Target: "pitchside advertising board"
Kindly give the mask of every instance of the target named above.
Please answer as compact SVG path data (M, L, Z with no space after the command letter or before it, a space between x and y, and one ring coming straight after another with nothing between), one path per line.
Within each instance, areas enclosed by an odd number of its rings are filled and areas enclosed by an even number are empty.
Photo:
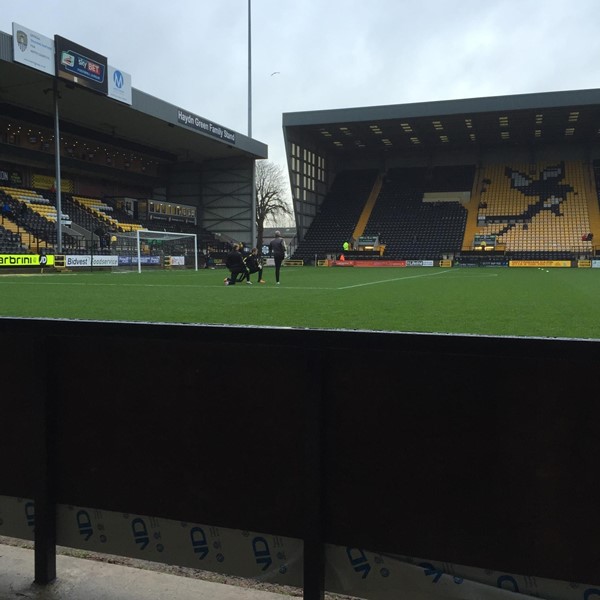
M102 255L66 255L64 258L64 266L67 268L85 268L96 267L100 268L126 266L134 266L138 264L138 258L134 256ZM18 255L0 254L0 267L46 267L55 265L55 255ZM140 256L140 264L147 266L157 266L161 264L161 256ZM170 266L185 266L185 256L170 256Z
M103 267L134 266L138 264L138 257L134 256L102 255L67 255L65 258L65 268ZM157 266L161 264L161 256L141 256L139 260L140 264L146 266ZM185 266L185 257L180 257L174 256L170 258L170 266Z
M65 268L98 267L118 267L118 256L114 255L67 255L65 258Z
M65 268L103 267L134 266L138 264L138 256L103 255L65 255ZM161 256L141 256L139 259L140 264L146 266L157 266L161 264ZM170 266L185 266L185 256L172 256L170 259Z
M55 263L53 255L18 255L0 254L0 267L40 267L53 266Z
M509 267L525 267L558 268L568 268L573 266L572 261L568 260L509 260Z

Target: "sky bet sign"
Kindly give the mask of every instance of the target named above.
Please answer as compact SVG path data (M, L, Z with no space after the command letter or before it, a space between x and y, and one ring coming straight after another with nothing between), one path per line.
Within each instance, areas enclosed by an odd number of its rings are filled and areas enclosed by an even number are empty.
M56 73L59 77L104 94L108 94L108 71L107 58L60 36L55 35L55 45Z

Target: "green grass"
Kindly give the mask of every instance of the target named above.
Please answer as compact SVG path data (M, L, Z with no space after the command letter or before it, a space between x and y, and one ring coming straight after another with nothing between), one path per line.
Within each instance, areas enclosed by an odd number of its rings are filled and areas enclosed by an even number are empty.
M273 269L265 269L266 284L223 286L224 270L214 270L117 274L107 272L40 275L0 275L0 315L5 316L185 323L240 324L318 328L333 328L579 338L600 338L600 271L591 269L483 268L302 268L286 267L282 272L282 286L273 285Z

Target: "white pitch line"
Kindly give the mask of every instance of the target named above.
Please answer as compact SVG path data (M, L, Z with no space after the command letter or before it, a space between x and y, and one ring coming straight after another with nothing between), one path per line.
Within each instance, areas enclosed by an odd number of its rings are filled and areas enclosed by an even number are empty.
M487 274L475 275L477 274L469 275L457 275L453 278L465 278L469 279L478 278L485 278L498 277L498 273L493 273L495 274Z
M371 282L340 287L335 289L342 290L355 288L386 283L405 280L410 279L428 277L444 274L451 272L450 270L446 271L442 271L435 273L429 273L421 275L408 276Z
M178 289L183 288L200 289L215 288L217 289L227 287L222 284L158 284L136 283L119 283L97 282L71 282L67 281L53 282L39 282L29 281L25 282L19 281L0 281L0 288L7 285L34 286L67 286L90 287L115 287L122 288L126 287L143 288L165 288ZM272 284L261 286L254 284L255 287L262 290L269 289L286 290L323 290L330 289L334 290L339 288L307 287L296 287L276 286ZM235 287L242 287L248 290L248 286L238 283Z
M216 285L186 284L177 285L169 284L155 284L133 283L119 283L97 282L70 282L66 281L56 282L35 282L31 281L25 282L8 281L4 282L0 282L0 287L6 285L26 285L31 286L35 285L40 286L67 286L90 287L117 287L121 288L126 287L145 287L186 288L215 287L223 287L223 285Z

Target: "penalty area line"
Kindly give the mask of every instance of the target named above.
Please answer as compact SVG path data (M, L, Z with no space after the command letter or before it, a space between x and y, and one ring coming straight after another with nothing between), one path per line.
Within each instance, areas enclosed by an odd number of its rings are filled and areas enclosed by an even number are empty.
M343 290L381 284L419 278L430 277L449 273L452 271L448 270L434 273L430 273L419 275L410 276L394 278L365 283L357 284L335 288L338 290Z

